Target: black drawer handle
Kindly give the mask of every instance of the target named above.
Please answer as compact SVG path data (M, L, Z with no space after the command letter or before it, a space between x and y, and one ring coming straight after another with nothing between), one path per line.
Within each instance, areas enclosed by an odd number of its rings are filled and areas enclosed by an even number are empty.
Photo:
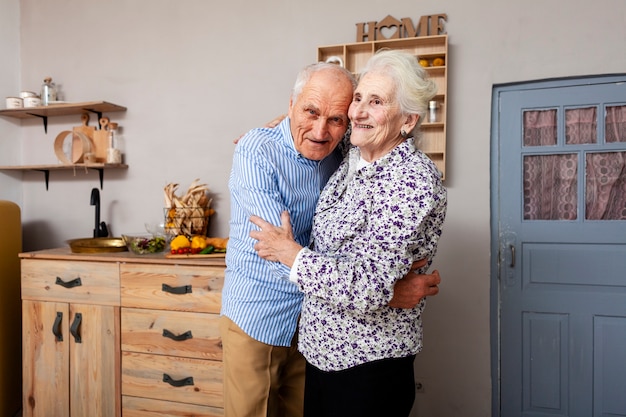
M81 343L82 341L81 336L79 332L79 328L82 321L82 314L80 313L76 313L75 316L74 320L70 328L70 333L74 336L76 344L77 343Z
M66 288L70 288L77 287L82 285L81 278L79 277L67 282L65 282L59 277L57 277L55 283L56 284L62 286Z
M165 382L175 387L179 387L191 385L191 386L194 385L193 377L187 377L180 380L173 380L169 375L164 373L163 376L163 382Z
M163 283L162 286L162 291L167 292L174 294L185 294L192 293L192 286L190 285L186 285L178 287L172 287L168 285Z
M55 322L54 320L52 331L55 336L57 342L58 341L63 341L63 335L61 331L61 324L63 316L63 312L57 312L56 315Z
M165 337L169 338L175 341L182 341L190 339L192 339L192 333L190 330L186 332L179 335L176 335L166 329L163 329L163 331L162 336Z

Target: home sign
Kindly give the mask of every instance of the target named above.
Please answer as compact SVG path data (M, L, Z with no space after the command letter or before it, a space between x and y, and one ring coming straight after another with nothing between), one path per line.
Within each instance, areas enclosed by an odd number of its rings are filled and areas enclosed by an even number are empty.
M418 24L414 27L411 18L403 18L399 20L389 15L379 22L373 21L365 23L356 23L357 31L356 42L362 42L380 40L384 40L438 35L446 33L443 24L447 19L447 14L435 14L420 17Z

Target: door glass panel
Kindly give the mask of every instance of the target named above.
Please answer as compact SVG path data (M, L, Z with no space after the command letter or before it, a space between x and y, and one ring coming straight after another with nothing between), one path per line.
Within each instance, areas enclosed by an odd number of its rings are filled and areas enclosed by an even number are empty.
M586 208L585 218L589 220L626 220L626 152L604 152L600 153L588 153L586 156L586 192L585 196Z
M588 144L597 143L597 107L592 107L569 109L565 110L565 140L567 145L576 144Z
M557 141L557 109L551 109L549 110L527 110L523 112L523 142L524 146L545 146L556 145Z
M524 220L573 220L577 218L577 188L578 184L577 177L578 155L574 153L567 154L541 155L528 155L523 158L523 169L524 181L523 185L524 201Z
M605 133L605 138L607 143L622 142L626 142L626 105L619 106L606 106Z

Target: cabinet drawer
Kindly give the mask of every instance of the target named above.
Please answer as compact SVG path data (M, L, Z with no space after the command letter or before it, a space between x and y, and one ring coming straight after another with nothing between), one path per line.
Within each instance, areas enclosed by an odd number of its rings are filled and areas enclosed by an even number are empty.
M130 352L122 352L122 395L164 400L204 406L223 407L223 391L222 363L218 361L203 360L160 355L143 354Z
M21 290L23 299L106 305L120 306L120 298L119 267L117 263L105 262L71 261L63 262L52 260L21 259Z
M219 315L215 314L127 308L122 308L121 315L121 326L122 330L121 339L123 351L181 356L190 358L220 360L222 359L222 349L219 328Z
M121 278L121 302L123 307L130 307L212 313L219 313L221 305L221 293L224 277L224 267L204 266L158 265L123 264L120 266Z
M224 410L220 408L201 406L161 400L122 396L123 417L161 417L182 416L205 417L224 417Z

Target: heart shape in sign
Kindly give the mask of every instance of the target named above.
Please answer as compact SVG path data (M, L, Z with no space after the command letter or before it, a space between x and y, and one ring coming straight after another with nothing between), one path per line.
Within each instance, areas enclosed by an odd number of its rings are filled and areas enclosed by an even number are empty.
M394 26L381 26L378 28L380 35L386 39L393 39L396 35L399 29L397 25L392 25Z

